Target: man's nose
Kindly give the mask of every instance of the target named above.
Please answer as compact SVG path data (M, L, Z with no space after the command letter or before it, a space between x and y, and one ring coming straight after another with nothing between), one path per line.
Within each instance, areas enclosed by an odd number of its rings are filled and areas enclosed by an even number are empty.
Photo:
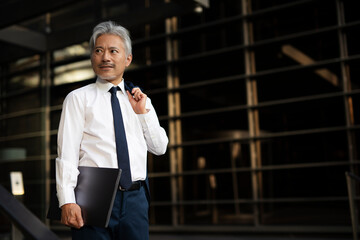
M103 62L107 62L110 61L110 57L109 59L110 56L108 52L106 51L105 50L102 56L102 60Z

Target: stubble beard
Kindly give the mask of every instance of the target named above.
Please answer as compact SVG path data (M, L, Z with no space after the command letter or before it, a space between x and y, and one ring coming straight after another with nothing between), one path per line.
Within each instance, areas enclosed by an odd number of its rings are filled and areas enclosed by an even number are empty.
M101 79L108 81L110 81L110 82L114 80L116 80L117 76L115 75L113 75L109 74L109 75L106 73L102 74L99 70L99 72L95 72L97 76Z
M97 74L98 77L102 79L107 81L111 81L117 78L115 77L117 76L103 76L99 74Z

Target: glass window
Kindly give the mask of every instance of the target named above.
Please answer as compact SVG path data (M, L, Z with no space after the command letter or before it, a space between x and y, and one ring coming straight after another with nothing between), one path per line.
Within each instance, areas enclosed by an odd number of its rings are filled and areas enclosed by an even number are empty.
M89 43L87 42L83 42L85 43L73 45L60 50L55 50L53 56L54 56L54 60L55 62L73 58L73 57L80 56L90 56L89 47Z
M19 135L19 134L35 132L41 131L41 113L38 113L34 114L30 114L22 115L18 117L11 117L0 120L1 126L0 136L4 136Z
M59 85L76 82L86 80L93 78L95 78L95 75L92 68L90 60L85 60L73 63L72 63L65 65L59 66L54 69L54 75L55 73L54 82L55 85Z
M9 83L7 89L8 92L10 93L14 91L17 91L26 89L30 89L39 87L40 81L40 76L38 71L32 71L20 75L16 75L10 78Z
M24 70L35 67L38 67L40 63L40 55L36 55L29 57L20 59L10 64L10 68L9 66L10 73L18 72Z
M20 111L39 108L41 106L41 102L40 95L38 91L28 91L30 92L22 93L18 93L14 95L9 96L4 99L5 102L6 100L6 107L4 107L4 109L3 113L12 113Z

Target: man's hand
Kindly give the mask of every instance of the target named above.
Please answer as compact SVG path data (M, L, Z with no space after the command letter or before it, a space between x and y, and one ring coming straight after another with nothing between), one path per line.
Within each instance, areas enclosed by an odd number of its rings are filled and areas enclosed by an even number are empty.
M130 102L133 109L136 114L144 114L148 112L148 111L145 107L147 96L147 95L142 92L139 87L135 87L134 89L133 87L131 94L130 93L129 91L126 91ZM134 95L131 95L132 93Z
M66 204L61 207L62 210L61 223L67 225L67 226L79 229L79 228L83 227L84 224L83 219L81 214L81 210L80 206L74 203L68 203L70 204Z

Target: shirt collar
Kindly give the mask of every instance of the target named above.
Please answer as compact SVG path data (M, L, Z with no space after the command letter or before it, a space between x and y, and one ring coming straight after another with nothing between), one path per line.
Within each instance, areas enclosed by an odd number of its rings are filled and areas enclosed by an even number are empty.
M96 84L99 89L103 92L104 92L104 93L109 91L111 87L116 86L111 83L98 77L96 81ZM123 80L122 78L122 80L118 86L120 87L121 91L125 94L124 78Z

